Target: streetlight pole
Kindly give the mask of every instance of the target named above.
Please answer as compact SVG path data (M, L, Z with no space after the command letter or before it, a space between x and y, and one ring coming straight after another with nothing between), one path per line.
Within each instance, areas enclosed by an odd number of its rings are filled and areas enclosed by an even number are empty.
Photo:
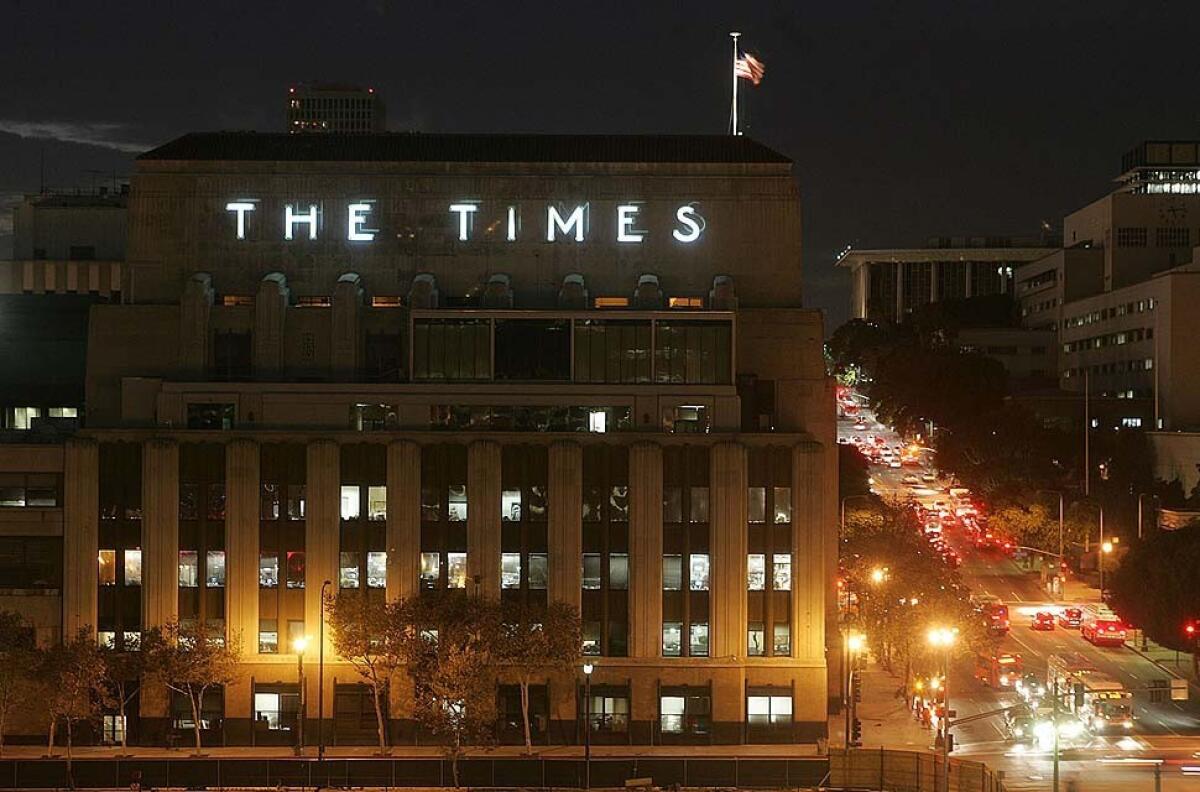
M585 691L583 711L585 746L585 789L590 789L590 755L591 739L590 706L591 698L590 694L591 676L595 666L588 662L583 665L583 670L585 678Z
M297 726L297 744L295 750L296 756L302 756L304 749L304 722L306 718L306 708L307 700L304 670L304 654L307 644L307 637L301 636L293 640L293 647L297 656L299 699Z
M1065 547L1064 546L1064 493L1060 490L1040 490L1037 492L1057 495L1058 499L1058 521L1059 525L1058 536L1058 547L1059 577L1062 578Z
M956 639L958 632L956 628L936 628L929 631L928 638L930 644L944 650L943 659L943 715L940 727L942 735L942 757L943 761L942 772L943 782L942 786L943 792L949 792L949 753L951 737L950 725L949 665L950 653Z
M325 642L324 637L325 609L327 602L327 590L332 584L330 580L324 580L320 593L319 634L318 688L318 761L323 763L325 748L323 734L323 710L324 688L323 682L324 658L324 648Z

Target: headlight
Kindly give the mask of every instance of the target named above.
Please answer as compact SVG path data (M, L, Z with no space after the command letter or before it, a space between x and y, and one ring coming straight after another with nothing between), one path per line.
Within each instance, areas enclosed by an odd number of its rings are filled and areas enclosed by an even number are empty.
M1127 719L1124 723L1124 728L1129 729L1133 728L1133 722L1131 719Z

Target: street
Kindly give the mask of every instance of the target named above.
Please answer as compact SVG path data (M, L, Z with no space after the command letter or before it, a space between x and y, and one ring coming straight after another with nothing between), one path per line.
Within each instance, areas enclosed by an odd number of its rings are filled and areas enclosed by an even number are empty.
M1097 647L1080 637L1079 630L1056 625L1053 630L1031 630L1032 618L1040 611L1057 612L1065 606L1099 601L1099 592L1078 581L1068 581L1062 598L1056 600L1039 584L1039 577L999 548L980 549L959 529L947 528L944 539L963 559L959 572L973 594L993 595L1008 606L1011 626L998 651L1019 654L1025 670L1045 681L1049 656L1076 653L1101 672L1118 680L1133 693L1134 725L1127 733L1085 737L1061 742L1060 779L1074 779L1080 790L1154 789L1154 764L1162 759L1162 789L1200 788L1200 719L1200 701L1193 690L1188 701L1152 703L1148 686L1171 675L1129 646ZM1052 774L1050 753L1015 745L1006 738L1004 717L994 716L954 727L955 755L974 758L1005 771L1007 789L1050 789ZM938 472L932 450L918 451L919 464L889 465L894 456L872 458L869 472L872 491L887 500L916 500L927 506L948 500L949 483L941 478L930 482L928 474ZM1010 688L991 688L976 680L972 661L963 658L950 670L950 706L957 720L1020 703L1020 695ZM864 713L864 745L919 744L932 742L932 731L922 728L901 706L888 717L871 719ZM860 445L899 450L903 441L862 406L854 416L839 416L839 440L858 436ZM1196 777L1187 769L1195 765Z

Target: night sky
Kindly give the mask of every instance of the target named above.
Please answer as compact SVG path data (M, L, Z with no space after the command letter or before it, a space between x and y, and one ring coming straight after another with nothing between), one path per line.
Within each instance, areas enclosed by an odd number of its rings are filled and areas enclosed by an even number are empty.
M827 310L829 330L847 316L847 285L832 263L839 248L915 245L934 235L1030 233L1104 193L1118 169L1121 154L1142 138L1200 138L1196 34L1200 27L1200 1L1108 2L1104 0L841 2L465 2L152 2L99 3L5 0L0 15L0 206L39 187L40 159L50 188L86 188L130 171L132 153L192 130L239 129L282 130L286 86L305 79L350 81L377 87L388 104L390 129L444 132L722 133L729 117L729 30L766 63L766 80L749 94L747 133L793 158L803 200L806 303ZM0 237L11 231L8 209L0 213Z

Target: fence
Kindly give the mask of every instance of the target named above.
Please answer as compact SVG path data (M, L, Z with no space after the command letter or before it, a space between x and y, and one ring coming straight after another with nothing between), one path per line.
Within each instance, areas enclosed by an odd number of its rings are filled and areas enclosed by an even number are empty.
M98 759L74 760L69 779L66 761L59 759L0 760L0 789L54 789L72 786L86 788L129 788L135 781L144 789L158 788L289 787L451 787L453 777L450 763L439 759L346 758L330 759L233 759L204 757L171 759ZM651 778L656 786L779 788L817 787L827 775L830 761L824 757L796 759L706 759L655 757L591 760L592 787L622 787L628 778ZM460 784L472 787L583 787L585 764L583 759L504 758L490 759L472 758L459 761Z
M863 749L831 753L829 757L830 767L829 787L838 788L881 790L885 792L946 792L942 780L943 760L939 753L877 749ZM1004 792L1004 786L999 775L980 762L951 758L949 762L949 792Z

